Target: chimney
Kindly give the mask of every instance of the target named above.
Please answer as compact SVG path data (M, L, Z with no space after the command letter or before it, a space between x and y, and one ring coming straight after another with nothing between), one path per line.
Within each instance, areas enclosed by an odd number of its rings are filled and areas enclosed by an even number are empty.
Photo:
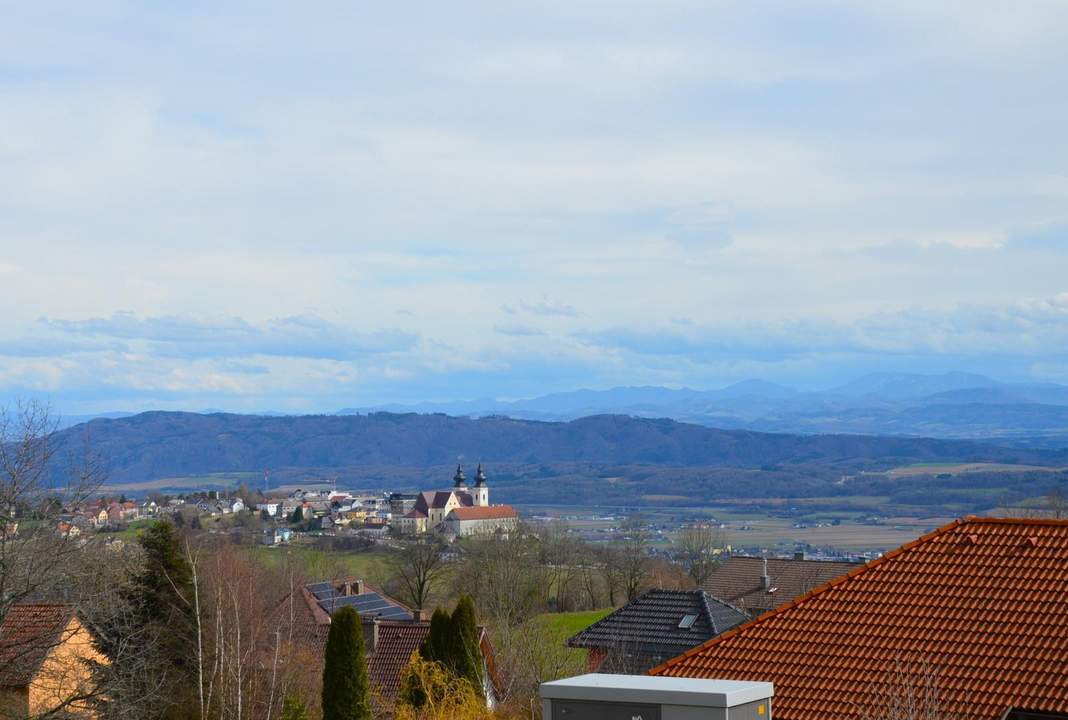
M431 612L426 609L420 609L414 612L415 621L422 622L429 622L431 618Z
M770 590L771 586L771 582L770 578L768 574L767 564L767 560L766 556L763 560L763 573L760 579L761 581L761 586L764 591Z
M795 550L794 555L794 560L805 560L805 554L804 550Z
M358 595L363 594L364 590L364 581L361 579L357 579L352 583L353 591L353 595Z

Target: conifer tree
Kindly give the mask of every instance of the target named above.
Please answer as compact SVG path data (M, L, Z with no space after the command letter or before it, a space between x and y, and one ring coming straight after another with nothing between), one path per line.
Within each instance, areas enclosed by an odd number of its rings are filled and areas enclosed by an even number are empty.
M323 673L322 698L323 720L367 720L371 718L369 682L362 629L359 615L353 607L343 607L332 615L325 653L325 665Z
M458 677L467 681L477 693L483 694L482 657L479 642L479 631L474 604L470 596L463 594L454 610L449 623L447 644L450 670Z
M420 653L424 659L440 663L447 669L452 670L452 665L450 651L450 634L451 618L446 610L439 606L432 615L429 633L420 648Z

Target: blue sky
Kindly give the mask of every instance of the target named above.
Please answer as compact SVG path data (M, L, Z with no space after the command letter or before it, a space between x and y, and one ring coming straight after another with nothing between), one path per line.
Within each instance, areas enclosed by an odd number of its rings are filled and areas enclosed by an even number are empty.
M984 372L1007 380L1068 381L1068 5L1062 2L684 2L252 3L131 3L0 3L0 288L0 397L45 396L63 413L145 409L322 410L383 402L529 396L558 390L631 384L715 387L752 376L818 388L873 370Z

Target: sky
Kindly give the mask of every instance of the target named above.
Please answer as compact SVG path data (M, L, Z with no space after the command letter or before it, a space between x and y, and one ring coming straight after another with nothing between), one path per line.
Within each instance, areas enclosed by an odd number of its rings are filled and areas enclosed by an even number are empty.
M562 390L646 384L710 389L751 377L807 388L831 386L870 371L982 372L1004 380L1068 382L1068 4L1060 0L808 2L583 0L523 2L11 2L0 0L0 399L42 397L64 414L151 409L317 412L389 402L526 397Z

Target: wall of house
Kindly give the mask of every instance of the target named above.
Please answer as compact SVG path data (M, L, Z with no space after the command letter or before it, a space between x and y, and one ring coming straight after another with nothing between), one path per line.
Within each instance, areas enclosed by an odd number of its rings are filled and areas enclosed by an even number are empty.
M91 687L91 672L85 661L107 663L107 658L97 651L93 644L90 634L77 618L73 618L62 634L63 641L52 648L30 686L28 694L28 709L31 716L52 711L73 697L86 693ZM73 703L67 712L72 715L89 718L98 717L85 702Z
M29 696L27 688L4 688L0 690L0 717L12 717L14 718L25 717L29 715Z

